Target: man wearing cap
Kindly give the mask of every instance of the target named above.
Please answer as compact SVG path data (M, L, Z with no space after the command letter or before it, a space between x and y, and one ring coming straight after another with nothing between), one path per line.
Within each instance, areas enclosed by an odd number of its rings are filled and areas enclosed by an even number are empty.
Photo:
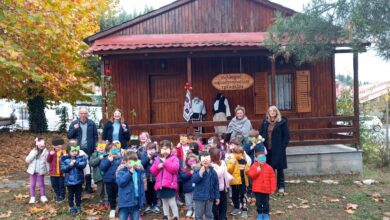
M81 149L88 155L88 160L90 156L91 156L95 149L96 144L98 140L98 135L97 128L95 122L88 118L88 110L84 107L80 107L79 112L79 118L72 122L69 127L68 134L68 139L76 139ZM91 183L91 176L86 174L86 192L92 192Z

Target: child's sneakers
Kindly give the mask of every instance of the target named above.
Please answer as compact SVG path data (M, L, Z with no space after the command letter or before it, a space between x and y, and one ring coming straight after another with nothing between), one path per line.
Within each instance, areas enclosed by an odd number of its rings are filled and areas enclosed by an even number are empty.
M40 200L43 204L44 203L48 202L48 200L46 196L41 196Z
M114 219L115 217L115 210L110 210L109 217L109 219Z
M147 206L144 211L146 213L150 213L152 210L151 206Z
M73 216L77 214L77 208L71 207L69 209L70 216L71 214Z
M156 204L152 209L151 211L157 214L158 214L162 211L160 209Z
M248 216L248 215L247 211L242 211L241 216L243 218L247 218Z
M241 210L239 209L234 209L231 213L231 215L235 216L241 214Z
M285 189L283 188L279 188L278 191L278 193L283 194L285 193Z
M193 213L192 210L188 210L186 214L186 217L191 217Z
M81 207L76 207L75 210L76 210L76 214L80 214L81 212Z
M61 203L65 201L65 198L61 197L57 197L56 199L56 203L60 204Z
M30 197L29 204L34 204L36 201L35 197Z

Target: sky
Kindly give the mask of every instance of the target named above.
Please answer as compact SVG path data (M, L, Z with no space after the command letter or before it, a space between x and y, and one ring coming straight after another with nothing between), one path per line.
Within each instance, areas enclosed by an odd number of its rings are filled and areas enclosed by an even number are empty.
M375 51L369 49L368 52L359 54L359 75L360 81L369 82L375 82L390 81L390 61L387 62L379 57L377 57ZM155 9L157 9L174 1L175 0L120 0L120 5L127 11L131 13L135 9L138 11L143 11L145 5L151 6ZM352 54L336 54L336 74L353 75ZM271 1L290 8L296 11L302 11L304 5L310 2L310 0L273 0Z

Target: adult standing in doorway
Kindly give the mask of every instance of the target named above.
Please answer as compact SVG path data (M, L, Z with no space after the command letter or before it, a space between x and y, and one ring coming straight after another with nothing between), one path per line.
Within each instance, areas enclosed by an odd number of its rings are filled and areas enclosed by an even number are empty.
M106 140L110 142L116 141L120 141L122 149L127 149L127 143L130 139L130 133L128 125L125 121L123 116L123 112L119 109L115 109L112 120L107 121L105 124L103 129L102 140Z
M79 112L79 118L72 122L69 127L68 134L68 139L75 139L82 150L87 154L89 159L95 149L98 139L98 135L97 128L95 122L88 118L88 110L84 107L80 107ZM92 192L91 183L91 175L85 175L86 185L86 192Z
M227 129L227 133L230 134L230 140L232 140L236 138L237 134L241 134L244 138L247 138L250 130L252 130L252 126L250 120L246 117L245 113L245 108L241 106L238 105L235 109L235 116L230 122Z
M284 171L287 167L287 163L286 148L289 142L290 138L290 133L288 127L288 122L286 118L282 116L280 112L276 106L270 106L266 113L266 117L260 126L260 134L265 140L264 144L267 148L268 152L267 157L267 163L271 165L277 172L277 187L279 193L284 193L285 189L284 175Z

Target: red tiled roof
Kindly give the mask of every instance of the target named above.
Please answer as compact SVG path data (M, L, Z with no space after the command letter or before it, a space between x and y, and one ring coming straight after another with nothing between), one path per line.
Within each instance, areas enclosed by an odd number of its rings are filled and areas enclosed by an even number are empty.
M120 36L115 36L97 40L95 41L87 52L91 53L105 51L131 50L157 48L182 48L205 47L237 46L240 47L259 47L264 46L263 42L267 35L267 32L246 32L244 33L212 33L190 34L162 34L142 35Z

